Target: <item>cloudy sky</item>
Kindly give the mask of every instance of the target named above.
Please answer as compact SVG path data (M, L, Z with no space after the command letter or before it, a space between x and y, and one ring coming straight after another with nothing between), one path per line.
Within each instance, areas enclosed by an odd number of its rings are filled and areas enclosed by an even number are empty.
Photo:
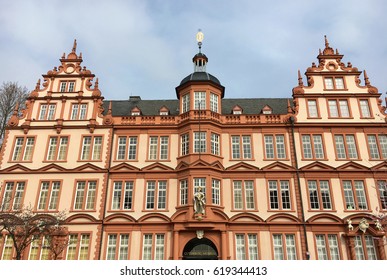
M80 1L70 0L62 1L0 0L0 83L13 80L32 90L40 76L58 65L63 52L70 53L75 37L77 41L77 51L83 54L83 64L98 77L101 90L106 99L125 100L131 95L139 95L144 99L175 99L175 88L183 78L193 71L192 58L198 50L195 35L200 27L205 35L202 51L209 57L207 71L217 77L226 88L225 95L229 98L272 97L290 97L292 88L297 85L297 70L305 71L316 59L319 48L324 48L324 35L328 36L331 47L339 49L345 63L349 61L360 70L366 69L371 82L383 95L387 90L386 60L387 56L387 1L381 0L316 1L304 0L275 1L271 0L235 0L148 0L106 1L88 0Z

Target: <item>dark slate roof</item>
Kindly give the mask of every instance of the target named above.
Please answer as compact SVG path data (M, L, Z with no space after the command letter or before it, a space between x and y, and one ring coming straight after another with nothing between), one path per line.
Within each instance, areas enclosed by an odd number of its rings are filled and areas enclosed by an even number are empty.
M180 84L181 85L185 84L186 82L193 81L211 81L219 85L221 85L220 81L214 76L206 72L193 72L193 73L189 75L182 80Z
M141 111L142 115L159 115L159 110L164 106L168 108L170 115L179 115L179 100L143 100L135 98L131 98L131 100L111 100L112 104L112 116L131 116L131 110L137 106ZM242 108L244 114L260 114L262 109L267 105L273 110L272 114L287 114L288 98L237 98L235 99L222 99L222 114L232 114L232 109L237 105ZM104 114L106 114L109 106L110 100L104 100Z

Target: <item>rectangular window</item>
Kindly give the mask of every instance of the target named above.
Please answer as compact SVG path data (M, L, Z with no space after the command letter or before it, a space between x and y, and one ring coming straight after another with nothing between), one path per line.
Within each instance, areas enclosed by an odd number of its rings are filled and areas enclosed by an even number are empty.
M109 234L108 236L108 240L106 258L108 260L127 260L129 256L129 234Z
M258 260L258 241L257 234L237 234L235 235L236 241L236 259L239 260Z
M233 191L234 209L237 210L251 210L255 209L255 196L254 185L253 181L247 181L235 180L237 181L233 181Z
M26 186L26 182L21 182L15 181L13 182L6 182L5 185L4 191L2 194L2 198L0 208L1 211L19 210L21 208L24 196L25 186Z
M86 118L87 108L87 104L72 104L71 116L70 119L73 120L85 120Z
M137 136L119 136L118 139L117 156L117 160L126 160L124 159L131 160L136 160L137 156Z
M89 252L90 238L90 234L81 234L71 233L69 236L69 247L68 245L67 250L66 259L69 260L89 260Z
M59 91L62 92L74 92L75 88L75 81L62 81L61 80L60 85Z
M188 203L188 180L181 180L180 183L180 205L187 205Z
M277 260L295 260L297 259L296 250L295 235L293 234L273 234L273 239L274 259Z
M185 113L189 111L190 109L190 94L185 94L182 98L182 113Z
M206 132L194 132L194 153L206 153Z
M165 210L167 206L166 207L167 197L167 181L147 181L146 188L146 202L145 209L148 210L154 210L158 209L161 210Z
M49 144L46 159L48 161L62 161L66 160L68 147L68 137L66 136L53 136L49 138Z
M266 135L264 136L265 150L265 155L266 159L284 159L286 158L285 139L284 135Z
M339 100L333 99L335 100L328 100L329 114L330 117L333 118L348 118L350 117L350 113L349 109L348 102L347 100Z
M189 134L187 133L182 135L181 136L181 155L185 155L189 154Z
M251 159L252 157L251 140L251 136L247 135L242 135L244 136L231 136L232 148L232 159Z
M197 110L206 110L206 92L195 92L194 95L194 109Z
M377 183L378 188L379 192L379 197L380 201L381 209L386 210L387 210L387 181L385 180L378 180Z
M169 155L168 151L169 149L169 137L167 136L150 136L149 139L149 154L148 159L151 160L167 160Z
M361 117L366 118L370 118L371 116L371 114L368 100L366 99L364 100L359 100L360 111L361 113Z
M30 246L30 250L28 255L28 259L31 260L48 260L49 258L49 249L50 243L49 238L45 237L38 239L33 239L35 240L31 242Z
M84 136L82 141L81 160L101 160L102 154L102 136Z
M318 181L314 180L308 180L308 187L309 195L310 209L315 210L332 210L329 182L325 180Z
M275 210L291 210L290 193L289 181L282 181L271 180L267 183L269 183L269 191L270 209Z
M220 180L214 179L212 181L212 204L216 205L220 205Z
M40 110L38 119L41 120L53 120L54 118L54 117L56 106L55 104L41 104L40 106Z
M211 153L214 155L220 155L219 146L219 140L220 138L218 134L212 133L211 134Z
M342 182L345 201L345 205L347 210L367 210L368 206L366 196L364 182L360 180L345 180Z
M218 95L217 95L213 93L211 93L210 96L210 110L213 112L218 113Z
M40 211L48 211L57 210L58 208L59 197L60 187L61 183L58 181L42 181L41 183L38 200L37 210Z
M344 81L343 77L327 77L325 78L324 79L325 85L325 89L332 90L340 90L345 89Z
M358 159L357 146L356 147L355 135L335 135L334 137L335 141L336 153L338 159Z
M12 161L31 161L32 159L33 151L35 144L35 137L16 137L13 154L12 155Z
M303 157L306 159L314 159L312 158L319 159L323 159L324 157L324 152L322 139L322 135L302 135L302 139Z
M95 181L78 181L77 184L74 202L74 210L94 210L95 208L96 195L97 187L97 182Z
M145 260L163 260L164 258L165 238L164 234L144 234L143 237L143 250L142 259Z
M367 135L368 146L371 159L387 159L387 135L383 134L375 135L377 134L370 134L372 135Z
M338 243L338 239L336 234L318 234L314 237L316 238L317 256L318 260L340 260L340 256Z
M8 235L5 235L3 248L2 257L1 259L4 260L12 260L13 258L14 251L14 247L12 238Z
M308 109L308 117L313 118L317 118L319 117L317 105L317 100L309 100L307 101Z
M112 204L111 209L114 210L132 210L133 208L133 197L134 185L133 181L115 181L113 185Z
M356 236L354 237L355 249L356 259L359 260L377 260L376 248L374 242L373 237L369 235L363 235L361 236Z

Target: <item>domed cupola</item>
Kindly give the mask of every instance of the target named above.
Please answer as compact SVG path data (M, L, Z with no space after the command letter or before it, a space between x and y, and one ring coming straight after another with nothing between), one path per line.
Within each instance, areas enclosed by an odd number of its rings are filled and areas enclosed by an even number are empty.
M181 81L179 86L176 88L176 92L178 99L180 90L181 89L190 83L196 84L205 82L211 84L221 90L222 99L224 96L224 88L221 84L218 78L206 72L206 68L208 60L208 58L205 54L201 52L201 48L204 37L203 33L199 30L196 36L196 40L198 41L199 51L192 59L194 66L194 72L187 76Z

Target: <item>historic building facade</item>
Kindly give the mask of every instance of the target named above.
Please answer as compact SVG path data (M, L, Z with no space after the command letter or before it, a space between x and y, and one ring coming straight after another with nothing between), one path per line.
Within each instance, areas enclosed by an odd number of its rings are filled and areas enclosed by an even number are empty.
M48 71L30 94L21 115L16 111L9 121L0 155L0 196L3 212L30 204L37 213L55 213L61 210L67 210L66 225L70 234L70 245L62 254L62 259L222 259L386 259L385 231L371 215L376 211L387 212L387 143L386 108L382 106L381 95L370 82L365 71L361 72L350 63L342 63L343 55L332 49L326 38L325 47L305 73L306 84L299 71L298 84L289 98L225 98L225 88L216 77L206 71L208 59L201 51L193 57L194 72L183 79L176 89L176 100L144 100L134 95L127 100L104 100L93 73L82 65L82 54L76 54L76 42L71 52L60 59L60 66ZM0 259L11 259L13 255L12 243L4 231L0 244ZM40 242L24 250L23 259L40 259L45 254ZM364 83L359 79L363 73Z

